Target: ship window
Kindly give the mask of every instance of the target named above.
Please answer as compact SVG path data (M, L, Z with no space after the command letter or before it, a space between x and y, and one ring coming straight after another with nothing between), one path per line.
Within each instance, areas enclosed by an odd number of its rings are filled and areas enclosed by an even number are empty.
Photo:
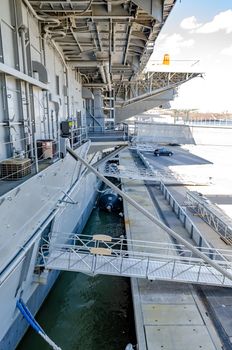
M60 76L56 75L56 94L59 95L60 95L60 90L59 81L59 77Z

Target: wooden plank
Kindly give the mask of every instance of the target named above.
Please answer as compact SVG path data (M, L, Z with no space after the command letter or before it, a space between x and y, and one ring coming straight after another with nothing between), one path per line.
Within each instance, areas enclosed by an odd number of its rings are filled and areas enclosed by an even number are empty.
M102 241L110 242L112 241L112 237L108 235L96 234L97 235L93 235L93 240L97 240Z
M107 256L111 255L111 249L105 248L91 248L90 251L92 254L103 255L107 255Z

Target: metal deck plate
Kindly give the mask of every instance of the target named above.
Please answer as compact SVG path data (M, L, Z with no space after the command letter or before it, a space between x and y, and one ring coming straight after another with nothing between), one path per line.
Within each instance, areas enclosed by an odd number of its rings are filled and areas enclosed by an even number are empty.
M205 350L217 350L213 343L209 334L205 326L145 326L145 329L148 347L147 346L147 350L198 350L196 349Z
M203 325L203 321L195 305L188 304L186 305L167 305L169 304L164 305L160 304L161 305L153 304L144 304L142 307L144 317L144 321L145 325L174 325L172 324L179 325Z
M141 278L139 281L140 299L142 303L165 304L193 304L194 302L193 298L190 291L189 287L185 284L176 283L174 286L171 282L151 281L145 280Z

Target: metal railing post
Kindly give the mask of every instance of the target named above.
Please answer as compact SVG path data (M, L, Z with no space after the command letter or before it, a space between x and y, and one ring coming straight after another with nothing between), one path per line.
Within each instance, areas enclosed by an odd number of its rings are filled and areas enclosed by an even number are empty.
M199 270L198 271L197 282L199 282L200 274L201 269L202 265L202 262L200 262Z
M148 278L148 276L149 264L150 260L148 256L147 263L146 273L145 277Z
M176 260L174 260L172 272L171 277L171 279L174 279L174 274L175 268Z

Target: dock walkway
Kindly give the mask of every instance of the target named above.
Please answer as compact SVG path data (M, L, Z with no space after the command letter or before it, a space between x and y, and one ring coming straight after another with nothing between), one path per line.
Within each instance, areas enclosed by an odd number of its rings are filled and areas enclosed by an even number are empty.
M177 283L143 280L131 278L137 339L140 350L197 350L195 349L210 350L221 349L221 343L211 321L207 315L206 310L192 286ZM127 203L124 203L124 207L126 228L128 238L139 240L173 243L170 237L163 230L152 223L133 207ZM143 181L134 181L122 180L123 186L123 190L141 205L161 219L160 212L155 206ZM178 220L174 220L174 215L171 209L167 207L162 209L162 214L167 218L173 230L179 232L184 230L183 226ZM120 154L120 164L133 167L134 162L129 151L126 151Z

